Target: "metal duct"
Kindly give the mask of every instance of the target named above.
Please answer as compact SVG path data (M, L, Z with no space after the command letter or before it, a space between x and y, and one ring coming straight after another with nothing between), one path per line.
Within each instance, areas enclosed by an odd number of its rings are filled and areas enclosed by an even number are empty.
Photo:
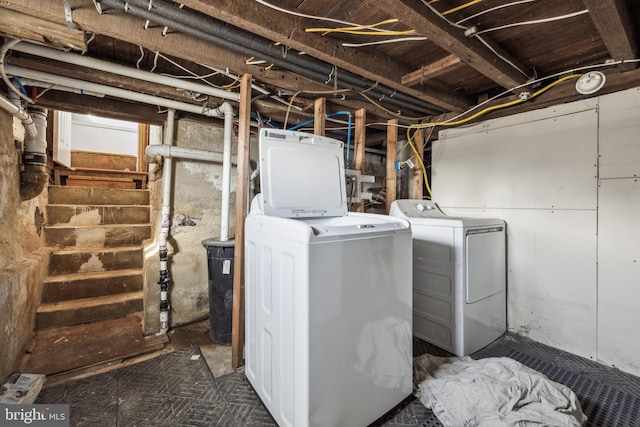
M292 52L284 58L280 49L270 41L247 33L196 11L176 7L160 0L155 0L149 11L149 2L144 0L99 0L99 2L111 8L127 12L139 17L237 52L263 59L279 67L311 79L328 83L336 83L339 88L363 92L375 98L381 99L400 107L415 110L425 114L437 115L443 113L442 109L420 99L413 97L344 70L337 70L338 78L336 82L335 68L331 65L306 55L298 55Z

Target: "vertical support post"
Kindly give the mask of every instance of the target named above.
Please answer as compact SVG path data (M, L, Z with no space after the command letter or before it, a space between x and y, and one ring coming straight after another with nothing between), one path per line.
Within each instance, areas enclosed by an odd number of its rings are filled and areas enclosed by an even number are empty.
M324 136L325 134L325 129L326 107L326 98L317 98L314 103L314 134Z
M412 194L411 198L416 199L422 199L424 195L424 185L423 172L418 159L416 159L412 177ZM415 134L412 140L415 148L419 155L421 160L423 160L424 146L424 129L419 129Z
M365 169L365 148L366 126L366 111L364 108L356 110L355 115L355 130L354 147L355 169L359 171L363 176ZM358 212L364 212L364 204L362 201L353 205L354 207L353 211ZM362 191L362 187L357 190Z
M147 165L145 161L145 149L148 144L149 140L149 125L141 122L138 126L138 154L137 171L143 172L147 172ZM145 179L143 183L147 181Z
M392 119L387 121L387 149L386 172L386 212L388 215L391 204L396 198L396 174L395 165L397 154L398 128L398 119Z
M244 223L247 213L249 181L249 151L252 74L244 74L241 81L239 109L237 164L236 195L235 230L234 269L232 319L232 368L236 369L244 364L244 287L245 283L244 272Z

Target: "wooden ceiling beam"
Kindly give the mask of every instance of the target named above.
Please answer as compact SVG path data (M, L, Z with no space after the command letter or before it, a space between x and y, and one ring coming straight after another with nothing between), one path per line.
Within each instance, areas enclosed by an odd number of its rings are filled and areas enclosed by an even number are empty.
M102 14L98 14L91 0L69 0L73 13L73 22L85 31L100 34L140 46L155 52L157 51L174 57L219 68L232 70L235 74L252 74L255 79L269 85L294 92L299 91L310 91L331 90L327 86L291 73L274 70L268 70L263 67L245 64L246 57L204 41L184 34L170 31L163 36L163 27L150 27L144 30L144 20L115 11L106 11ZM64 24L64 11L62 2L22 0L2 0L2 5L7 8L43 18L53 22Z
M437 77L464 65L460 59L460 58L455 55L450 55L442 59L433 63L424 66L419 69L401 77L402 85L413 86L420 84L429 79Z
M305 27L310 25L308 20L273 10L256 2L242 2L235 0L220 0L213 2L206 0L180 0L179 3L205 14L265 38L279 43L350 72L378 82L398 91L451 111L460 111L468 108L470 102L468 98L450 93L434 87L424 87L419 90L407 88L397 78L410 70L396 59L378 53L373 54L368 51L344 47L329 37L322 37L304 31Z
M637 53L637 46L635 38L635 34L628 10L624 1L620 0L583 0L596 27L612 59L617 60L632 59L636 57ZM623 69L629 70L636 67L636 63L628 63L623 65Z
M490 48L474 37L467 38L462 29L453 27L418 0L379 0L375 3L379 9L393 11L393 15L406 25L448 52L458 57L465 63L504 88L512 88L523 83L528 79L524 75L506 62L498 57ZM497 46L493 45L492 48L507 58L521 70L526 69Z
M86 95L82 95L54 90L50 90L38 99L37 105L44 108L81 114L93 114L97 116L148 124L163 125L166 119L166 114L160 114L157 108L153 106L124 101L111 98L99 98Z
M85 51L87 48L84 31L77 29L69 30L66 25L55 23L39 17L33 16L6 8L0 7L0 15L2 18L0 21L0 33L6 35L24 40L28 40L43 44L49 44L54 46L70 48Z

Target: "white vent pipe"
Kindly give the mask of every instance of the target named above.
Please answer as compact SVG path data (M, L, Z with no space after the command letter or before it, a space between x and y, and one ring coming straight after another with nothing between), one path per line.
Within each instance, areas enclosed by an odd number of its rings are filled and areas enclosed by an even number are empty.
M9 113L21 120L23 124L28 135L34 136L38 134L34 123L30 115L19 105L15 104L8 99L1 95L0 96L0 107Z
M204 161L211 162L223 163L224 159L224 154L222 153L196 149L185 148L167 145L168 144L151 145L147 146L145 153L148 156L152 158L158 157L173 158ZM231 164L237 164L236 156L231 156Z
M237 162L231 153L232 149L231 142L233 130L233 109L230 104L225 102L218 107L218 111L221 111L224 116L224 129L223 152L222 154L215 152L171 146L170 144L156 145L151 145L146 148L145 155L152 157L162 156L166 160L173 158L179 158L183 159L216 162L223 164L222 183L222 196L220 241L229 241L230 186L231 178L231 166Z
M93 69L129 77L141 80L186 90L196 93L204 94L229 100L238 102L240 98L238 93L225 90L205 85L133 68L128 67L106 61L40 46L24 42L21 42L11 46L11 50L17 51Z
M5 65L5 70L7 74L39 80L48 83L57 84L112 96L119 98L151 105L156 105L171 109L194 113L204 115L210 117L222 117L223 113L216 108L201 106L154 96L109 86L85 81L28 69L21 67L10 65Z
M229 214L230 194L231 162L231 140L233 129L233 111L232 106L225 102L218 108L222 110L225 118L224 122L223 159L222 199L221 212L221 226L220 241L229 241Z
M168 256L167 241L169 232L170 224L171 184L172 186L172 161L170 157L164 158L163 171L163 178L162 215L161 228L158 241L159 248L160 270L160 277L158 283L160 287L160 333L166 333L169 328L169 313L170 307L168 299L168 293L170 280L168 270ZM167 118L167 124L165 136L165 146L171 146L173 142L175 119L175 110L169 108Z

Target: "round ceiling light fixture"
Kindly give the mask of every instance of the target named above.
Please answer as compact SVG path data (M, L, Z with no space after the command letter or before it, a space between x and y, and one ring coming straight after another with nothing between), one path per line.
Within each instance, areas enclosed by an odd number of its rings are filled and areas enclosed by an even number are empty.
M576 89L580 94L589 95L594 93L600 90L604 85L606 81L606 76L602 72L596 71L593 71L586 73L579 78L576 83Z

